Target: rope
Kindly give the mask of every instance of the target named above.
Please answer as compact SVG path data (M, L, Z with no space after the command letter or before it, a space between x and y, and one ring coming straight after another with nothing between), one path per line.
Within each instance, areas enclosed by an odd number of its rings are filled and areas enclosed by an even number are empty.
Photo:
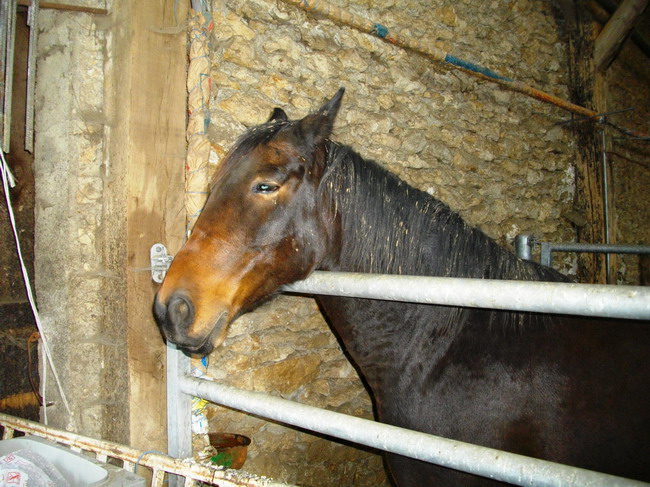
M207 13L193 11L189 23L190 52L189 57L190 61L187 80L189 118L186 133L188 144L186 160L185 187L185 204L187 219L187 231L191 230L205 202L209 180L209 159L211 146L207 134L210 121L209 103L211 94L212 84L210 73L209 44L209 36L214 26L211 16Z
M601 116L597 112L575 104L526 84L498 74L492 70L456 57L439 48L399 34L378 23L373 22L321 0L281 0L284 2L311 13L316 13L324 16L337 23L346 25L355 29L375 36L387 42L402 48L419 53L433 60L463 71L478 78L494 82L510 90L524 94L546 103L551 104L568 111L589 118L597 119ZM638 137L648 137L644 134L629 130L630 135Z

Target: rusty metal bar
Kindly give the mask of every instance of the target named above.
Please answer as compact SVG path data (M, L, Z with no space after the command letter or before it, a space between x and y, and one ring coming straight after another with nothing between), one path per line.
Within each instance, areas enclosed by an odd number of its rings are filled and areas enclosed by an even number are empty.
M136 464L150 468L154 471L154 479L164 479L165 474L172 474L181 476L221 487L293 487L288 485L234 470L224 469L200 464L191 459L176 459L166 455L158 453L144 452L131 447L112 442L92 438L46 426L39 423L18 418L0 412L0 424L6 429L2 439L9 439L13 437L14 431L19 431L64 444L72 448L91 452L124 461L126 465L132 466Z
M2 440L5 440L10 439L14 437L14 429L8 426L5 426L3 434Z

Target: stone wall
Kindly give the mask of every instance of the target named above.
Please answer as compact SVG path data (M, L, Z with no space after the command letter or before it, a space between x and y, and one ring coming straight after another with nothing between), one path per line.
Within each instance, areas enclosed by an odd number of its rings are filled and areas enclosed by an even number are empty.
M41 361L41 376L46 400L54 403L46 409L49 424L96 437L124 441L129 437L124 421L128 394L123 322L104 317L111 294L105 288L119 277L106 269L103 251L105 236L116 228L104 218L104 179L108 170L105 155L105 133L107 126L104 114L105 96L106 33L99 27L95 16L79 12L74 13L43 9L40 13L37 67L35 131L35 178L36 194L35 217L35 272L38 303L55 365L71 409L69 414L59 394L51 370ZM99 1L92 6L104 7Z
M574 182L572 134L554 123L570 117L563 111L444 67L372 37L313 16L279 1L213 1L214 31L212 65L214 81L210 133L217 162L246 128L265 121L275 105L284 108L292 119L302 117L343 86L347 89L335 128L334 140L351 145L367 158L373 158L415 186L443 200L506 247L511 247L514 236L525 231L555 242L575 239L574 229L560 214L572 207ZM210 356L209 374L227 383L369 418L373 416L370 399L311 299L283 296L236 321L224 345ZM384 0L377 2L332 2L427 42L436 43L457 56L483 65L566 98L566 61L554 14L543 1L438 1L432 6L425 2ZM222 408L210 407L211 430L243 432L254 440L245 469L282 480L310 486L387 485L378 456ZM570 271L572 260L568 258L563 270Z

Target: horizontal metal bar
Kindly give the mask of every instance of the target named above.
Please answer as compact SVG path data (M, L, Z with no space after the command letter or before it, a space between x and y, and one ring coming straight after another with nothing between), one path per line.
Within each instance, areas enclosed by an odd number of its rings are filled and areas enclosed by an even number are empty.
M588 253L623 254L650 254L650 246L640 245L604 244L570 243L539 242L541 249L540 264L550 267L552 260L552 252L565 252Z
M642 245L601 244L571 243L563 243L541 242L544 244L548 245L551 252L577 252L600 253L636 254L650 254L650 246Z
M617 286L585 284L456 278L350 273L315 271L306 279L284 287L285 291L304 293L410 302L441 305L592 316L629 319L650 320L650 288L637 286Z
M180 380L180 388L185 394L204 398L215 403L285 423L375 448L474 474L522 486L532 485L554 487L585 486L592 487L641 486L645 483L563 465L426 434L297 403L258 392L246 391L207 380L184 375Z

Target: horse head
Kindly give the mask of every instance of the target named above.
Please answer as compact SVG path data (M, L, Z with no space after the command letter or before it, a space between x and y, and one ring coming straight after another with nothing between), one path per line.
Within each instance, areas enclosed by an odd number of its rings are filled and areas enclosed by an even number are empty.
M154 301L154 315L166 339L189 352L206 354L223 342L229 325L235 318L275 292L283 285L306 277L323 259L331 238L330 226L319 204L319 185L325 171L327 156L326 142L331 133L344 90L340 89L334 97L315 112L300 120L290 121L282 109L276 108L267 122L246 132L220 164L213 179L210 194L188 240L176 256Z

